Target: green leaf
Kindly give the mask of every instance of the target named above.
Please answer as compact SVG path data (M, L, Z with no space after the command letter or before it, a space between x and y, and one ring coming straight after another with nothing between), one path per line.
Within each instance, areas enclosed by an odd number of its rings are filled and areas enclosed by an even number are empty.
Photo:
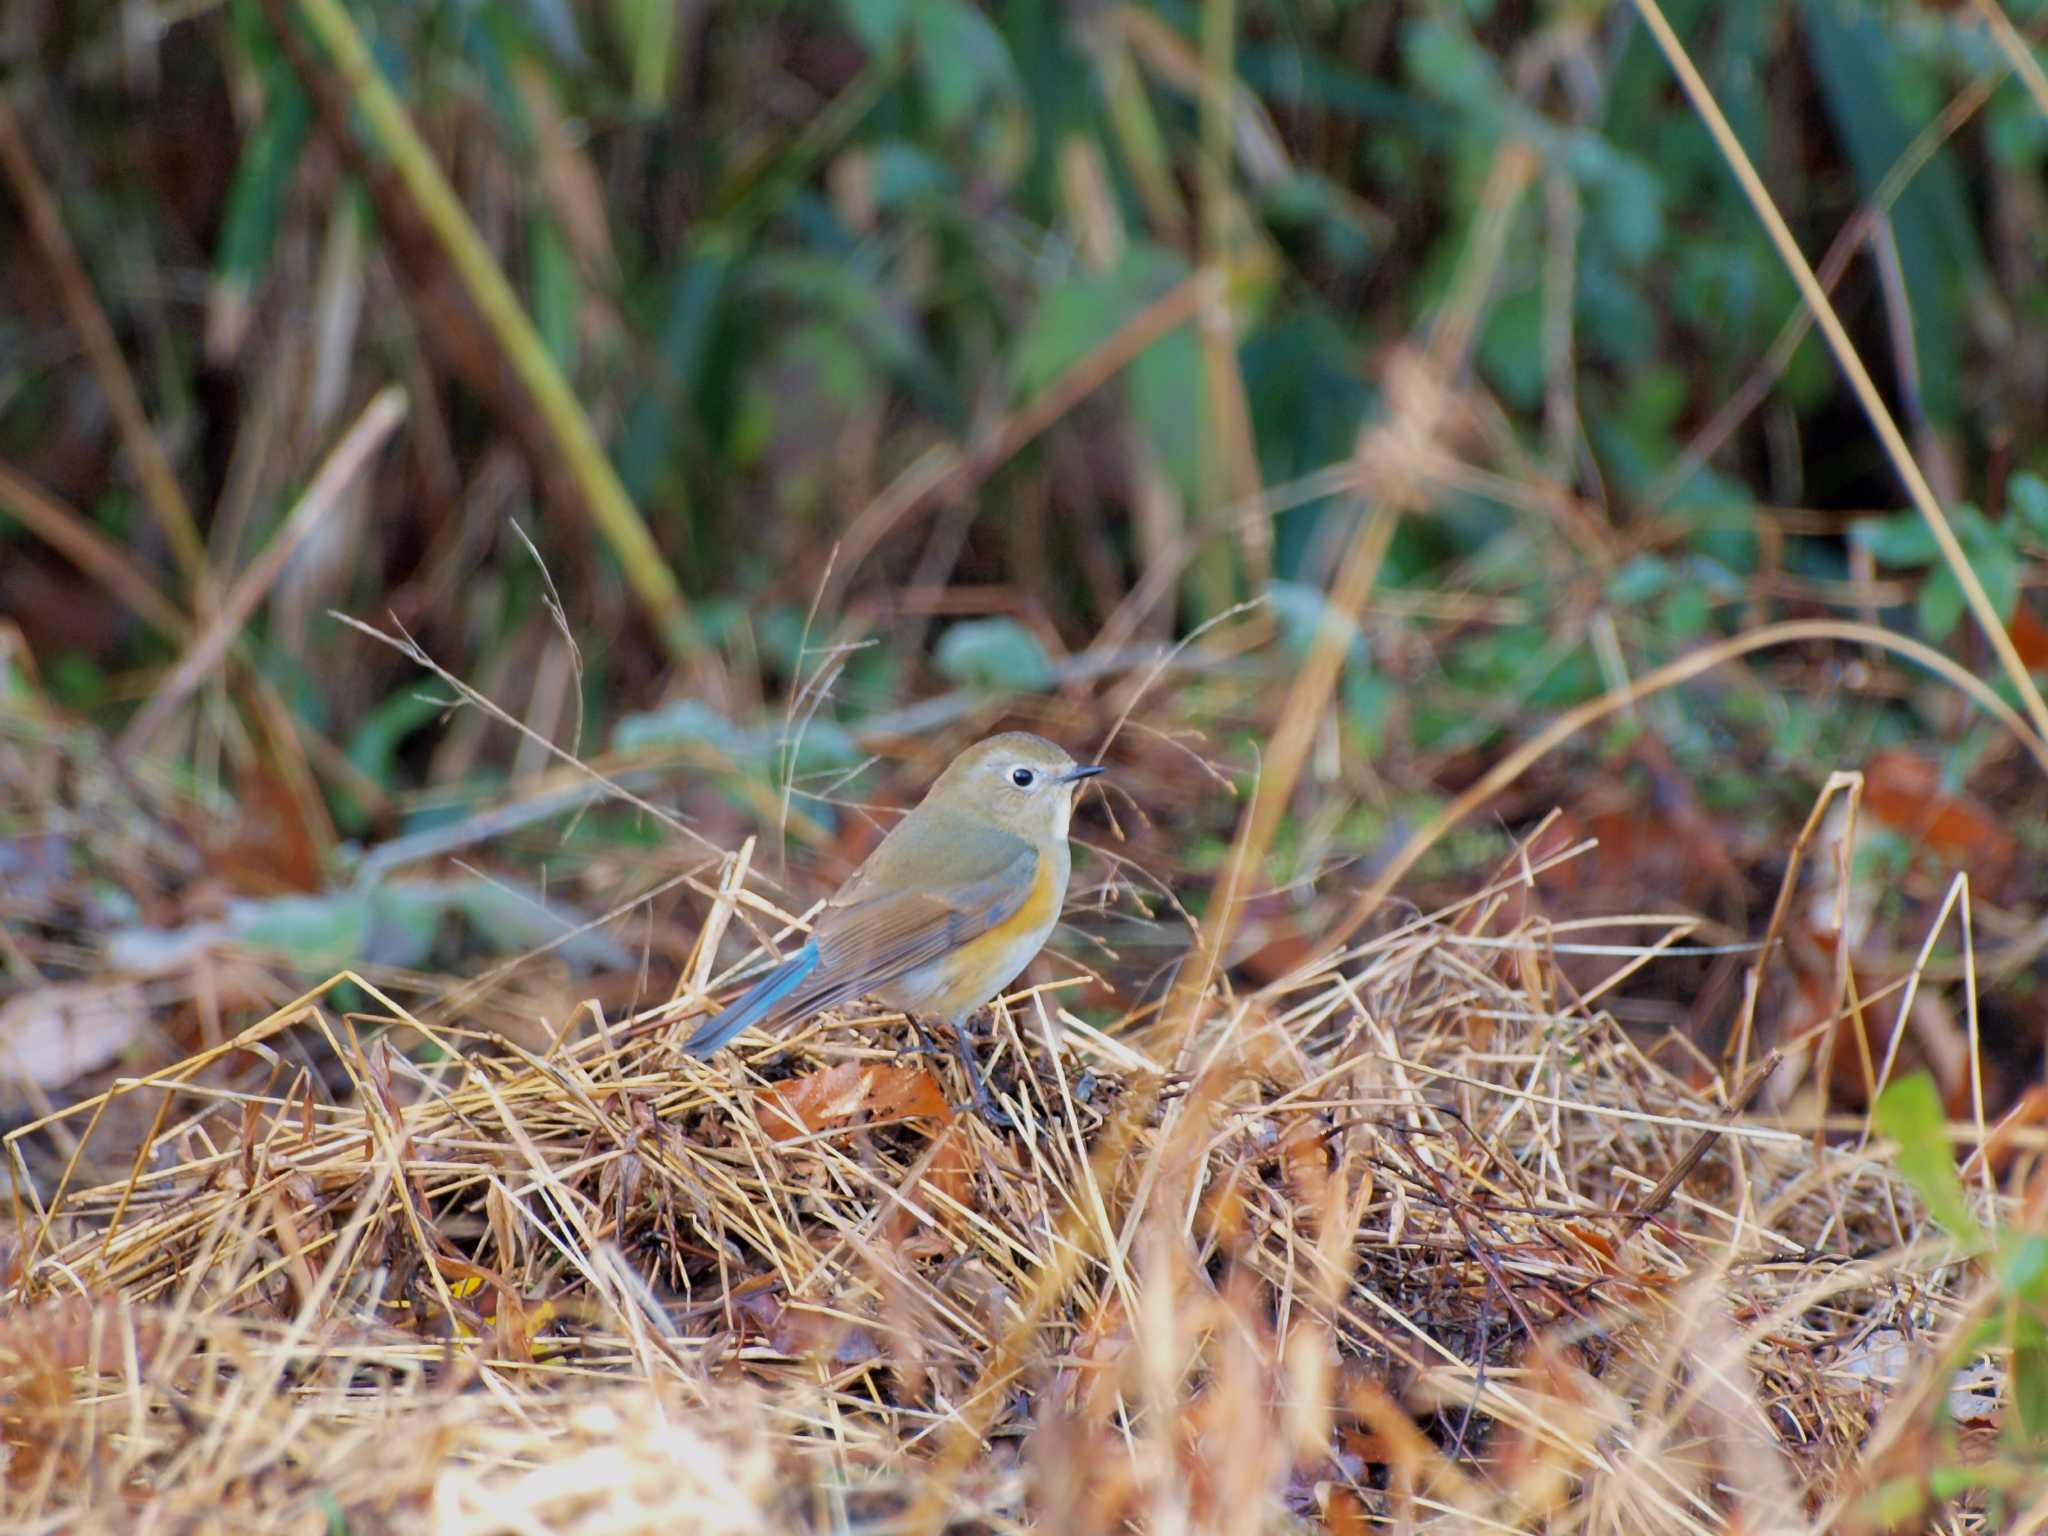
M1945 566L1930 573L1922 583L1915 600L1915 623L1923 638L1929 642L1937 644L1945 640L1954 630L1964 611L1965 599L1959 583L1951 570Z
M1493 58L1465 28L1441 19L1411 21L1402 30L1402 54L1408 75L1422 92L1452 110L1456 120L1468 130L1490 135L1503 118L1503 104L1512 97L1502 84Z
M1016 343L1010 366L1016 395L1027 398L1039 392L1106 340L1118 327L1185 275L1185 262L1175 254L1155 246L1134 243L1114 270L1104 275L1078 274L1047 289ZM1133 416L1183 493L1192 496L1198 487L1203 467L1206 399L1199 346L1191 328L1183 326L1158 341L1136 358L1124 375Z
M1966 554L2001 624L2010 623L2017 605L2022 566L2019 556L2002 536L1992 541L1966 546Z
M728 241L712 236L701 239L667 277L655 350L659 368L659 387L642 392L633 404L618 461L621 474L636 500L647 500L692 435L686 428L701 423L703 436L724 441L738 417L737 391L728 372L738 349L722 345L735 261Z
M1881 1484L1861 1501L1859 1508L1863 1518L1876 1528L1887 1529L1904 1524L1920 1514L1927 1502L1927 1493L1922 1479L1917 1476L1901 1476Z
M1620 606L1636 606L1668 589L1673 575L1669 562L1657 554L1643 553L1629 560L1611 576L1607 584L1606 595L1608 601Z
M1399 129L1384 136L1385 143L1412 140L1438 149L1450 140L1449 114L1343 61L1339 55L1288 41L1259 42L1248 38L1241 42L1237 53L1240 78L1263 100L1273 104L1322 109Z
M898 139L875 145L870 162L872 192L877 210L890 211L958 196L959 178L948 164L910 141Z
M613 734L613 746L621 752L637 752L658 746L685 745L709 747L732 761L744 756L747 749L745 733L725 716L697 699L684 698L653 711L629 714L620 720Z
M2021 92L1999 93L1988 105L1985 115L1985 139L1992 158L2010 174L2023 177L2040 175L2044 157L2048 157L2048 121L2029 97Z
M1037 393L1106 339L1116 328L1186 275L1186 263L1172 251L1142 243L1133 243L1113 270L1101 275L1077 273L1046 288L1014 346L1010 366L1016 394L1023 398Z
M1310 584L1276 579L1268 585L1266 599L1279 625L1283 642L1297 661L1305 658L1320 628L1326 624L1341 626L1346 642L1347 660L1362 661L1368 656L1365 641L1355 621L1331 608L1323 590Z
M679 9L673 0L614 0L614 22L632 66L632 90L635 107L644 112L655 111L666 101Z
M1183 495L1192 501L1198 498L1203 475L1210 461L1207 442L1208 402L1203 361L1195 332L1184 325L1148 348L1126 371L1132 415Z
M698 747L714 752L741 771L770 782L848 767L860 760L861 753L849 732L832 720L814 716L793 741L782 722L750 728L740 726L699 700L685 697L652 711L630 714L621 719L612 733L612 747L623 752L639 752L666 747Z
M414 688L407 688L390 695L361 718L346 743L345 754L350 764L381 787L391 787L396 781L396 753L412 732L441 713L446 703Z
M2003 1490L2017 1487L2025 1471L2005 1458L1984 1462L1945 1464L1932 1468L1927 1475L1927 1491L1936 1501L1945 1503L1982 1490Z
M1873 196L1923 127L1938 111L1947 86L1928 51L1903 46L1898 22L1879 7L1845 4L1840 0L1805 0L1798 8L1800 27L1821 96L1866 197ZM1962 399L1961 339L1969 330L1963 298L1982 278L1983 264L1965 180L1952 150L1944 146L1935 152L1899 193L1889 222L1913 322L1910 335L1919 360L1925 409L1944 424L1955 418Z
M756 255L751 264L750 280L767 293L801 308L807 318L837 337L812 337L803 344L812 359L836 354L842 362L840 386L846 387L849 372L865 381L881 370L942 418L958 408L958 394L903 305L889 302L885 281L867 266L813 249L800 254Z
M1352 339L1333 316L1317 309L1264 323L1244 339L1239 355L1264 482L1277 485L1309 474L1349 454L1374 396L1360 377ZM1274 571L1283 576L1296 577L1318 542L1324 517L1346 515L1326 496L1278 513L1274 529Z
M2010 1390L2018 1437L2028 1448L2035 1449L2048 1439L2048 1332L2037 1317L2023 1315L2014 1319L2009 1359Z
M1296 170L1285 176L1268 190L1260 206L1265 218L1278 229L1295 229L1316 234L1334 265L1353 271L1366 266L1379 242L1377 232L1360 217L1355 206L1334 183L1312 172Z
M1541 294L1532 286L1502 295L1494 304L1479 340L1478 361L1485 374L1511 404L1530 410L1541 403L1545 389L1543 336L1544 306Z
M2007 500L2013 520L2024 535L2036 543L2048 543L2048 481L2031 472L2019 472L2009 478L2006 489Z
M1991 523L1976 507L1960 503L1951 514L1951 523L1967 559L2001 623L2009 622L2017 604L2022 565L2007 528ZM1937 643L1953 632L1967 605L1958 579L1944 562L1928 574L1916 599L1916 622L1926 640ZM1912 546L1901 527L1900 547Z
M550 215L536 211L529 225L528 252L534 323L550 353L565 372L574 373L582 301L581 282L574 257Z
M915 0L841 0L841 9L850 28L870 52L880 54L891 50L908 28Z
M1363 735L1364 750L1375 756L1384 750L1395 708L1401 699L1401 691L1392 679L1362 666L1350 666L1345 669L1340 688L1340 697L1346 719Z
M957 127L989 97L1016 89L1018 76L1003 38L990 21L967 0L911 0L911 23L916 46L916 66L934 114L942 127Z
M1669 639L1679 642L1692 640L1704 633L1712 618L1712 598L1706 584L1697 582L1686 582L1670 591L1658 608L1657 622Z
M1898 1145L1896 1167L1920 1195L1934 1219L1971 1249L1981 1248L1985 1238L1970 1214L1946 1133L1943 1107L1930 1074L1917 1072L1890 1083L1874 1106L1873 1117L1878 1128Z
M293 967L303 974L327 973L363 963L367 959L375 893L354 889L328 894L230 902L228 925L238 939L253 947L274 950L290 957ZM424 956L417 951L391 957L389 963L412 966Z
M1040 691L1051 686L1055 677L1050 657L1037 637L1015 620L1004 616L956 623L939 639L933 662L940 674L961 685L992 691Z
M575 15L567 0L524 0L521 10L531 42L522 39L524 51L546 50L555 56L549 61L557 66L581 67L587 63L589 56L580 36Z
M1589 225L1627 266L1637 267L1656 253L1664 234L1663 208L1664 187L1650 167L1592 132L1573 133L1561 146L1563 164L1585 190Z
M609 968L631 963L630 952L604 927L585 927L585 914L547 899L539 892L496 877L490 880L475 879L425 887L419 892L419 923L430 915L436 927L443 912L458 913L470 924L492 953L523 953L544 944L554 946L551 952L578 966ZM398 885L387 888L390 895L404 895L409 887Z
M266 79L270 92L267 112L246 141L231 181L215 259L215 273L220 280L249 290L268 264L297 163L311 127L312 105L292 71L281 64Z
M2003 1235L1998 1258L1998 1272L2002 1289L2008 1294L2025 1301L2038 1302L2048 1298L2048 1233L2008 1232Z
M1937 563L1941 557L1933 535L1920 513L1910 509L1881 518L1861 520L1854 525L1850 535L1856 542L1868 548L1879 565L1891 568L1921 568Z

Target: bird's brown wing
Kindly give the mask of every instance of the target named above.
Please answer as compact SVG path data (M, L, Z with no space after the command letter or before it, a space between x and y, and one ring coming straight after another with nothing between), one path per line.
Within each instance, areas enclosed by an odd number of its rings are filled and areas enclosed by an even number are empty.
M920 888L905 888L865 878L874 861L848 882L822 913L813 932L821 954L819 966L776 1012L783 1019L811 1013L875 990L948 953L1013 916L1027 900L1036 882L1038 853L1026 840L1004 832L986 830L949 844L949 881Z

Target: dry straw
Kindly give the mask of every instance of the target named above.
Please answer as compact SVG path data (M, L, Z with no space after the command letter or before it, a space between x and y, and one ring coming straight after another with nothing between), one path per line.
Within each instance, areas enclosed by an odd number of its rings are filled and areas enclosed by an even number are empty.
M1506 920L1543 862L1529 850L1454 908L1402 923L1248 997L1210 988L1193 1011L1186 1072L1164 1077L1118 1036L1060 1018L1057 989L1012 998L987 1050L1019 1129L1002 1135L955 1113L894 1020L847 1014L698 1066L675 1050L702 998L614 1021L585 1012L543 1049L412 1016L362 976L343 975L213 1050L62 1112L71 1166L31 1173L42 1125L8 1138L15 1197L0 1364L8 1459L0 1515L8 1529L590 1531L1375 1529L1607 1531L1814 1530L1863 1491L1872 1423L1958 1304L1952 1261L1883 1157L1735 1116L1705 1065L1648 1054L1572 986L1562 958L1613 946L1615 966L1649 966L1688 930L1673 919L1617 918L1614 933ZM84 1188L93 1128L139 1106L151 1128L127 1175ZM224 1086L251 1054L274 1064L261 1093ZM727 924L744 887L724 880L714 923ZM366 1007L338 1012L343 982Z

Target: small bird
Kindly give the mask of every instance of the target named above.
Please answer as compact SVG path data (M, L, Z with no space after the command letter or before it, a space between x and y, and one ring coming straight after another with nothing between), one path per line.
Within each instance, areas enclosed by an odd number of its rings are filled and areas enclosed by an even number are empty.
M703 1025L683 1048L689 1056L707 1057L750 1026L800 1018L868 994L905 1013L928 1045L921 1015L947 1022L977 1109L994 1124L1009 1123L991 1100L963 1033L964 1022L1019 975L1044 944L1061 912L1072 863L1067 837L1076 786L1105 769L1077 763L1052 741L1015 731L988 738L964 750L828 901L803 948L762 976L749 991Z

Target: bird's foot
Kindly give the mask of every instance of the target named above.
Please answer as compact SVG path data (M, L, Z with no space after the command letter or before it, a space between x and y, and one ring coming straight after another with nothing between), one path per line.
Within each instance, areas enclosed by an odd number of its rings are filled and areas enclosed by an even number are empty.
M898 1051L898 1060L923 1056L940 1057L950 1054L937 1043L921 1021L913 1016L906 1014L906 1018L917 1038L918 1043Z
M985 1081L964 1026L958 1023L949 1025L953 1048L948 1051L939 1046L921 1020L905 1014L920 1043L900 1051L898 1057L937 1056L951 1055L959 1062L970 1090L969 1098L962 1102L948 1101L948 1108L955 1114L974 1113L993 1129L1000 1131L1014 1128L1016 1121L997 1104Z
M997 1104L988 1089L963 1023L956 1022L953 1027L955 1051L971 1090L971 1098L968 1104L956 1108L974 1110L991 1129L1001 1131L1014 1128L1017 1121Z

